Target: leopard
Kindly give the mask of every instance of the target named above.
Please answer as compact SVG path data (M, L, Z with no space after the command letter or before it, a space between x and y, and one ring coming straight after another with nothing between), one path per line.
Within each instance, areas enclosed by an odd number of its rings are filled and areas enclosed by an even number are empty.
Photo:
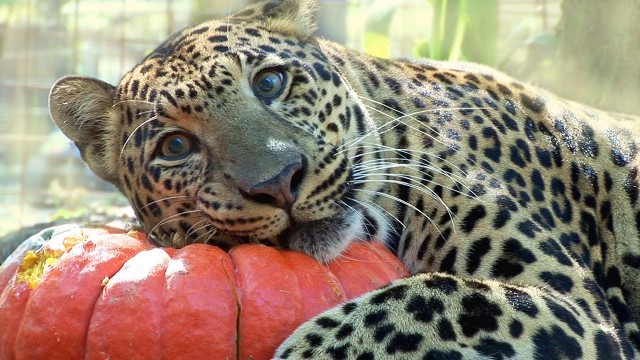
M481 64L423 59L379 59L316 35L316 0L253 0L233 15L184 28L163 42L113 85L95 78L75 75L60 78L52 87L49 98L50 117L79 150L93 173L115 185L128 199L144 229L157 244L176 248L198 242L229 248L241 243L258 243L302 252L322 262L332 261L352 242L381 242L405 264L411 275L332 308L303 323L279 346L274 359L636 359L640 350L640 286L639 117L607 112L565 99Z

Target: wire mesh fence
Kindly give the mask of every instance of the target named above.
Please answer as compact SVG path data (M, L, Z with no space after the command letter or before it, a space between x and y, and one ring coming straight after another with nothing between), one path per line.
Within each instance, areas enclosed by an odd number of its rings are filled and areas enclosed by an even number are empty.
M114 188L93 176L83 164L76 150L53 125L48 116L47 99L49 88L57 78L67 74L76 74L97 77L111 83L117 83L121 75L170 34L190 24L210 18L220 18L243 6L243 0L124 0L116 1L94 0L0 0L0 130L0 235L14 229L60 216L89 211L102 211L106 208L125 205L124 199L118 196ZM376 6L391 0L320 0L320 34L358 49L365 49L365 35L367 31L367 19L382 13ZM527 39L532 32L551 31L560 16L560 0L501 0L499 5L500 39ZM416 38L428 36L431 16L428 0L396 0L391 3L397 9L388 20L389 56L412 56ZM507 54L512 51L507 41L503 41L499 50Z

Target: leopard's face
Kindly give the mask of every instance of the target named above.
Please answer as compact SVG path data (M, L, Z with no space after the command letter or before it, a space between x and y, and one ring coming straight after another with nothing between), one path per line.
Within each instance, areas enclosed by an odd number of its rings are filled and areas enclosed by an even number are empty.
M205 23L179 33L164 43L127 74L112 92L112 106L105 118L103 157L95 161L84 151L85 159L124 193L152 238L163 245L178 246L197 241L227 246L246 241L259 242L300 250L322 260L329 260L338 255L351 240L383 236L387 230L379 212L371 204L371 197L380 190L380 184L359 179L363 164L375 158L365 145L380 142L366 111L340 74L315 44L292 36L277 35L263 27L252 23L225 20ZM72 79L58 84L52 96L69 94Z

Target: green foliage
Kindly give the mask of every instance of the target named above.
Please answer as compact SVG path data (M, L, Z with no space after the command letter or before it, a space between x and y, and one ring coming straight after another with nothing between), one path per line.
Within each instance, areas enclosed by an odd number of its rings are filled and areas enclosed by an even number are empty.
M495 66L497 62L496 58L498 34L498 0L428 0L433 18L419 19L431 24L431 29L422 34L415 34L425 40L417 41L413 51L413 56L430 58L436 60L465 61L472 61ZM365 38L365 51L375 56L384 57L390 57L390 43L393 38L392 34L398 26L406 28L416 27L416 23L402 24L396 23L394 27L394 20L401 7L397 1L385 0L380 0L375 2L367 18ZM429 10L420 5L422 11L428 14Z
M390 41L389 34L391 30L391 24L398 9L398 7L390 2L385 4L381 9L375 8L375 11L370 12L366 21L366 30L364 40L365 51L371 55L386 58L390 57Z
M430 0L434 13L431 38L419 44L414 50L415 56L426 57L436 60L445 60L456 61L460 60L477 62L490 65L496 65L496 57L498 30L498 0Z

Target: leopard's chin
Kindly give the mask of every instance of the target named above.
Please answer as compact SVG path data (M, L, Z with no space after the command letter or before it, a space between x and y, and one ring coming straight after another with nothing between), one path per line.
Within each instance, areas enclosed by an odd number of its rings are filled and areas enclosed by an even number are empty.
M341 254L348 246L351 242L364 240L364 227L361 215L354 211L351 212L342 212L328 218L319 220L301 223L295 223L279 236L280 242L284 243L288 249L302 252L312 257L321 262L327 263L333 260Z

